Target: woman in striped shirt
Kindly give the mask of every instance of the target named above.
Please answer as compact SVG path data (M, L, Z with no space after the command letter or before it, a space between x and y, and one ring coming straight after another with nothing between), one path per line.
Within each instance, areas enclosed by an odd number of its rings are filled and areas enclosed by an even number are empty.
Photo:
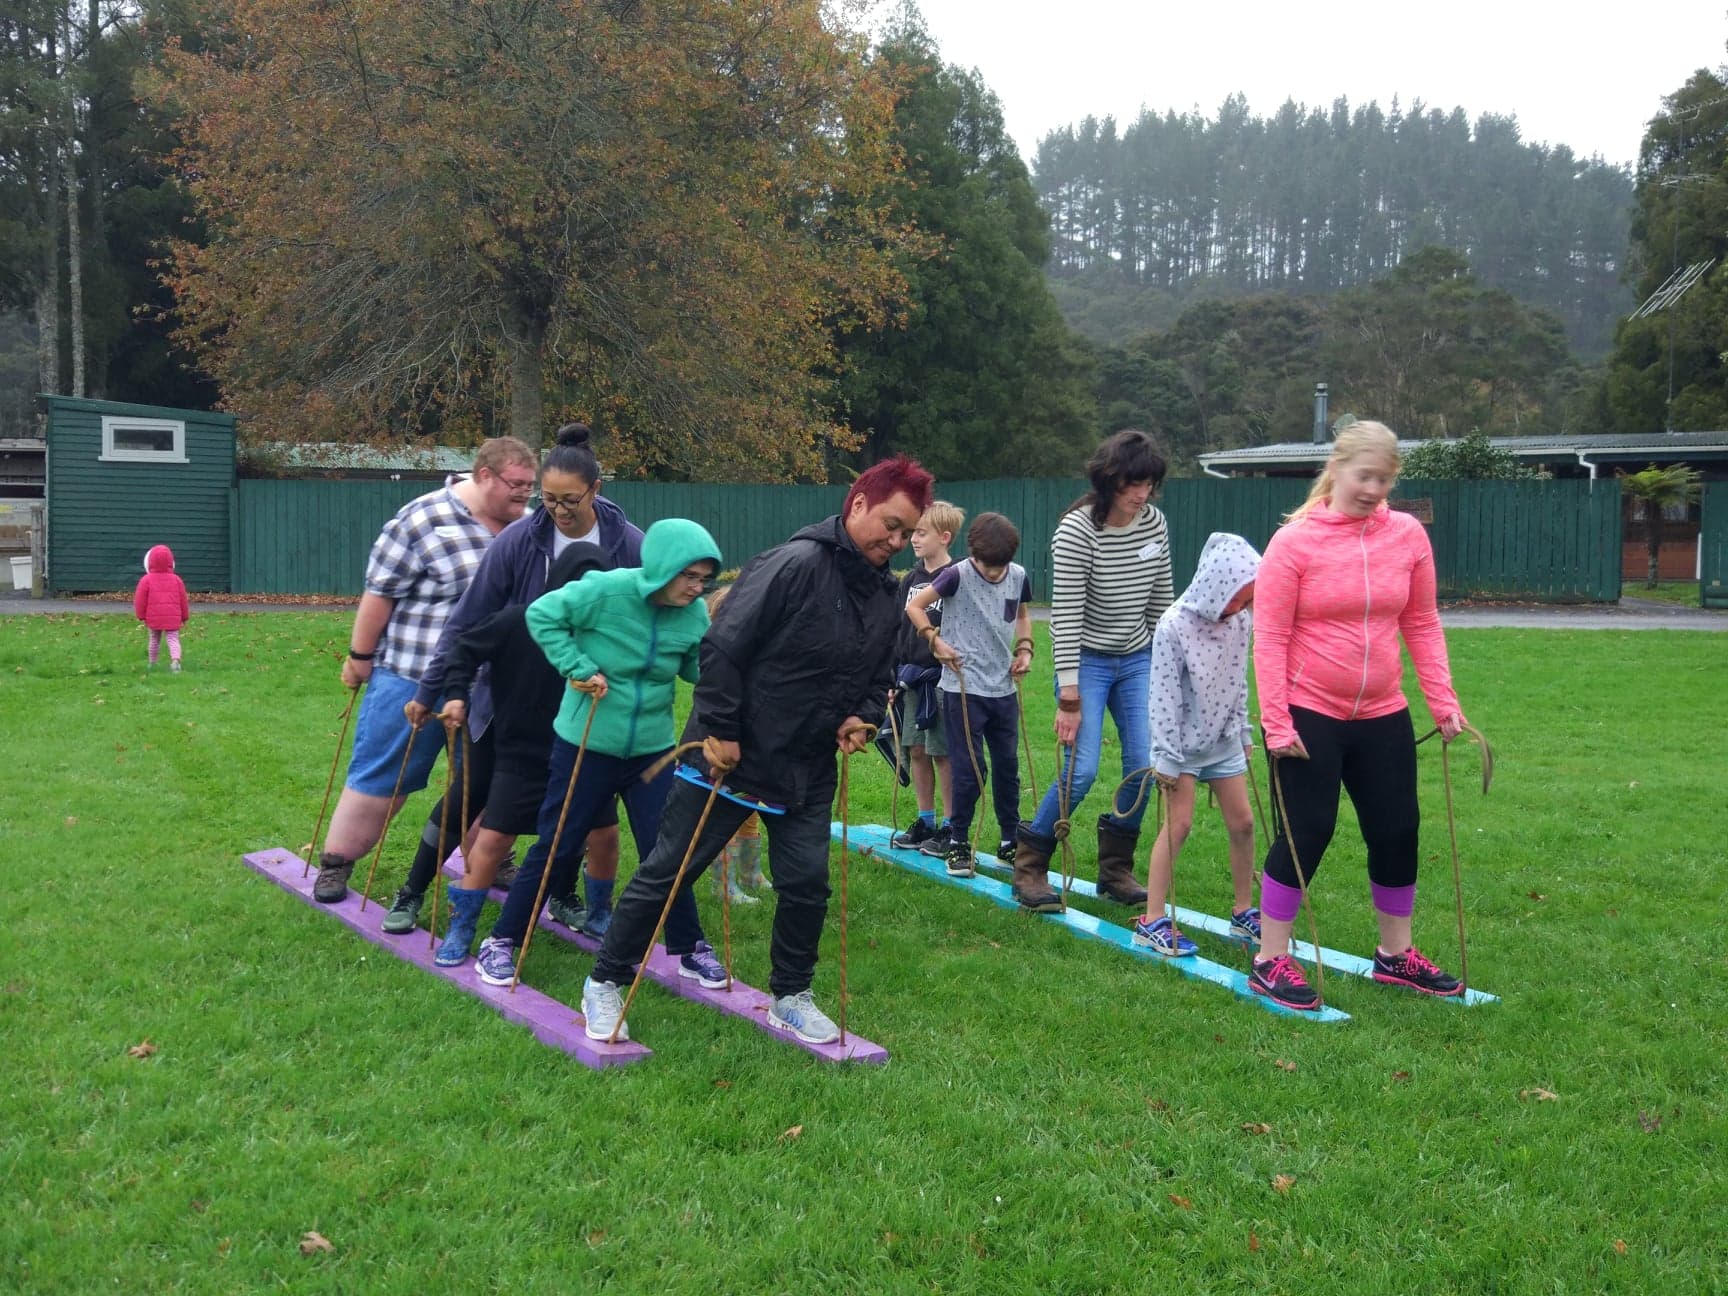
M1151 499L1165 476L1166 464L1149 434L1125 429L1104 440L1086 465L1092 488L1059 521L1053 539L1053 592L1051 628L1057 695L1056 736L1067 749L1066 764L1044 796L1033 822L1020 824L1016 842L1014 891L1021 906L1040 913L1061 908L1061 900L1049 886L1048 865L1057 844L1064 795L1070 819L1091 788L1099 771L1105 713L1114 719L1121 747L1123 776L1150 766L1148 706L1150 644L1157 621L1174 597L1166 521ZM1098 819L1098 892L1122 904L1141 905L1147 896L1132 874L1144 802L1129 815L1118 817L1113 808Z

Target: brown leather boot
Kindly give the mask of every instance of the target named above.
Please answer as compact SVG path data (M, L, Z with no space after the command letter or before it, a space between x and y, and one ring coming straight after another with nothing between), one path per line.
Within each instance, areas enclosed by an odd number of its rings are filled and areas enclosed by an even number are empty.
M1124 905L1144 905L1148 897L1148 892L1135 881L1134 870L1138 832L1126 832L1109 816L1100 816L1098 823L1098 873L1097 890L1099 895Z
M1015 899L1022 908L1034 913L1061 912L1064 907L1061 896L1049 886L1048 873L1050 859L1057 846L1056 838L1035 831L1023 821L1016 830L1012 888Z

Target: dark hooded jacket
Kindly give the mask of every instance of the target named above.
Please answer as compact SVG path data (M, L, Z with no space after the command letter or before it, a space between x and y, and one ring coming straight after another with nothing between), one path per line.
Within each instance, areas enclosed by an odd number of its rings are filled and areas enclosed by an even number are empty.
M444 659L442 697L467 702L477 673L483 665L488 666L493 708L492 730L497 767L544 773L552 746L553 724L566 690L564 677L551 665L525 625L526 603L513 604L462 630L448 646ZM604 550L589 542L569 545L552 563L544 582L546 591L559 589L593 571L611 570L613 564Z
M794 801L824 769L831 775L839 725L850 715L872 725L882 722L886 694L892 681L893 648L900 615L893 572L873 565L855 548L838 515L803 529L785 543L754 558L745 566L701 643L699 678L684 741L711 736L741 744L741 764L726 777L729 787L771 801Z

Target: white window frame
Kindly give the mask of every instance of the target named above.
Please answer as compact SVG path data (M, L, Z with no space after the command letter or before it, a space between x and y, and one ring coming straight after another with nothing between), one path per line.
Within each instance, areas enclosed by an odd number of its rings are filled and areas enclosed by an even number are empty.
M189 463L185 451L185 421L124 416L102 416L102 450L99 459L106 461L163 463ZM115 448L114 433L121 429L171 430L173 437L173 449L165 452L124 448Z

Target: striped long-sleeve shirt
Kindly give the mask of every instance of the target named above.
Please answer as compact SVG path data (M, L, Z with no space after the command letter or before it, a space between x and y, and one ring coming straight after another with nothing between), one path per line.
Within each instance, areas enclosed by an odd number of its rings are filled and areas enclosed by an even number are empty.
M1175 599L1166 521L1161 511L1149 502L1134 521L1123 527L1094 527L1089 508L1077 508L1061 517L1052 539L1053 589L1051 624L1054 666L1060 688L1077 685L1081 648L1117 655L1147 647L1160 617Z

